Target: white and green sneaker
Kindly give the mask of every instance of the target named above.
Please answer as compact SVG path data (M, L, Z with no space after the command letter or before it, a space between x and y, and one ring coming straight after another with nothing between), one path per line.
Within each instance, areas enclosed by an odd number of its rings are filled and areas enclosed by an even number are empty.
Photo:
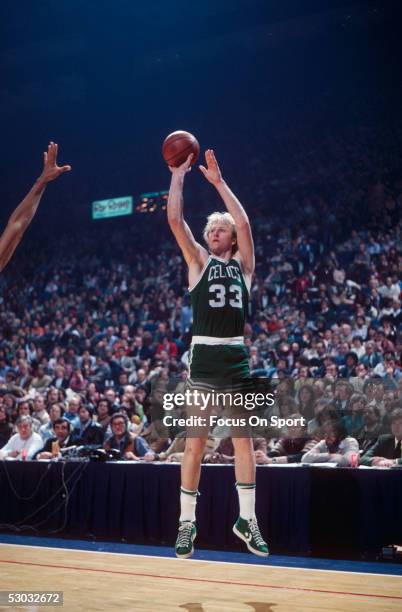
M175 547L176 557L184 559L191 557L194 551L193 543L196 537L197 533L196 526L195 522L189 521L184 521L180 523L178 532L178 536L176 542Z
M241 539L245 542L249 551L261 557L267 557L269 554L267 543L263 540L257 522L256 517L248 520L239 517L233 528L233 532Z

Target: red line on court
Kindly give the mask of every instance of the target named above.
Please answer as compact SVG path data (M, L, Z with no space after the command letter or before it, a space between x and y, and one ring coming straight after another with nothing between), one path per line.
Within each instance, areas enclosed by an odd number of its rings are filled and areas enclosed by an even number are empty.
M117 570L110 570L87 567L80 567L19 561L0 559L0 563L32 566L59 569L64 569L80 571L88 571L101 573L122 575L129 576L146 577L170 580L181 580L193 582L197 582L238 586L297 591L321 593L327 594L344 595L387 599L402 600L402 596L394 596L378 594L348 592L340 591L334 591L322 589L316 589L304 587L297 587L274 585L250 583L234 581L228 581L216 579L196 578L177 576L162 575L146 573Z

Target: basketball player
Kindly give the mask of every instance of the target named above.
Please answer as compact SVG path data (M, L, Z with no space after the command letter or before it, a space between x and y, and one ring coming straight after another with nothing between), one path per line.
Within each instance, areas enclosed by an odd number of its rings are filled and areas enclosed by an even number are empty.
M203 389L208 388L208 380L217 380L224 384L243 380L249 376L248 360L244 344L243 332L250 288L255 265L253 240L249 221L245 210L223 179L213 149L205 152L206 166L198 166L204 176L218 191L227 209L225 213L215 212L209 216L203 235L209 250L197 243L183 216L183 186L186 173L191 170L191 156L179 167L170 167L172 175L167 208L169 224L188 266L189 287L193 310L193 333L189 362L189 387ZM233 529L234 533L246 543L248 549L255 554L264 557L268 556L268 548L260 533L255 515L255 460L251 437L233 437L235 452L235 471L240 510L240 515ZM187 435L181 474L181 510L179 531L176 543L176 557L187 558L193 554L193 542L196 536L195 512L203 452L208 432L199 430L199 435Z
M61 167L57 166L57 159L58 145L50 141L47 152L44 152L44 167L42 173L26 196L13 212L3 233L0 237L0 272L4 269L14 252L20 242L25 231L31 222L35 214L48 182L52 181L57 178L63 173L71 170L71 166L67 165Z

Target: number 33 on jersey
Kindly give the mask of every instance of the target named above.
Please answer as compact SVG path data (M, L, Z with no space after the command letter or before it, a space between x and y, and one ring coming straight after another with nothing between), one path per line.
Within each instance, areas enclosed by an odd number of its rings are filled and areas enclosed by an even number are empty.
M226 338L243 336L245 319L248 309L248 292L239 262L232 257L227 263L222 259L210 256L198 281L190 290L193 313L193 336L208 336L216 338Z

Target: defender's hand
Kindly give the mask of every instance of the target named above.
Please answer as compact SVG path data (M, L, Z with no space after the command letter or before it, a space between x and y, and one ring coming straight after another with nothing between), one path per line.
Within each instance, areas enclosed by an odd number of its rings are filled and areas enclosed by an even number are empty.
M47 183L58 178L61 174L72 170L70 165L58 166L57 161L58 145L51 141L46 152L44 152L44 167L41 175L38 180L43 183Z

